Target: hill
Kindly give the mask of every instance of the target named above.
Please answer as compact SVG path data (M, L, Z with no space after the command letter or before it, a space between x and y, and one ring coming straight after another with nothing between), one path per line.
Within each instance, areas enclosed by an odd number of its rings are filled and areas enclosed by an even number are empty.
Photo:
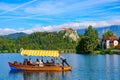
M31 34L24 36L19 37L17 33L17 39L12 33L12 37L13 36L16 38L9 37L11 38L0 37L0 42L3 42L1 43L0 44L0 52L19 52L20 48L29 49L34 49L32 50L36 49L51 50L55 50L66 51L64 52L68 51L75 52L75 50L77 43L77 39L80 39L76 37L78 36L78 35L76 31L71 29L71 30L56 32L35 32Z
M16 33L5 35L3 35L3 37L8 38L16 39L22 36L24 36L28 35L28 34L21 32L20 33Z

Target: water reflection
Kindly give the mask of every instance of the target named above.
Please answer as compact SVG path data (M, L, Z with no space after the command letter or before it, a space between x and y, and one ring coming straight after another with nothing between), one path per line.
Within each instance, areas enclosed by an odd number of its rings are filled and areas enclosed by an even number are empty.
M120 78L120 74L119 73L120 71L119 64L120 66L119 61L120 61L118 57L118 55L106 55L106 77L108 80L112 79L113 80L119 80Z
M61 72L47 71L42 72L44 71L10 71L9 73L9 77L14 80L60 80L64 78L65 78L66 74L70 73L70 71L66 72Z

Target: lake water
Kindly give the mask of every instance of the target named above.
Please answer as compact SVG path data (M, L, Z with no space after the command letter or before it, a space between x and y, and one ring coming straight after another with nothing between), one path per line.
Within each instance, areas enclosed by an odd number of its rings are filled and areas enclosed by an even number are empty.
M20 61L22 62L24 58L27 58L21 55L16 53L17 54L0 54L0 80L120 80L120 55L107 55L109 54L103 55L90 55L74 54L61 54L66 58L67 58L68 63L72 66L72 71L64 72L44 72L36 71L38 72L32 71L18 71L16 72L10 71L10 69L7 62L10 61ZM33 61L35 58L36 57L32 57Z

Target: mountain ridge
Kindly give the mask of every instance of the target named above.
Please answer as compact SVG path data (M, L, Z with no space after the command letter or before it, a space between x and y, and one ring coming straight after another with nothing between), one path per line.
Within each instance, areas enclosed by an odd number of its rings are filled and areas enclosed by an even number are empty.
M96 29L98 32L99 38L102 38L102 35L105 31L110 30L118 37L120 37L120 25L113 25L109 26L101 27L97 28L93 28ZM85 30L86 29L79 29L77 30L78 34L84 34Z
M28 34L21 32L17 33L19 32L10 34L7 35L3 35L3 37L8 38L16 39L22 36L24 36L28 35Z

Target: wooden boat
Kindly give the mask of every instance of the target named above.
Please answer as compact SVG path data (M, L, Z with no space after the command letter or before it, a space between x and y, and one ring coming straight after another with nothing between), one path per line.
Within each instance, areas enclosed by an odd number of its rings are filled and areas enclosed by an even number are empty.
M51 63L47 64L49 63L44 63L44 66L29 65L25 65L21 63L15 62L11 63L13 62L8 62L9 66L10 66L11 70L21 70L36 71L70 71L71 70L71 66L69 65L61 65L56 63L52 64L54 63ZM59 59L60 56L59 51L47 50L48 51L42 50L22 50L21 52L21 56L22 55L32 56L30 55L35 56L40 56L49 57L47 56L52 57L50 56L54 57L58 57Z
M9 62L8 62L11 69L12 70L29 70L34 71L32 70L39 71L70 71L71 69L71 67L69 66L63 66L65 67L59 66L45 66L41 67L37 66L26 65L16 64Z

